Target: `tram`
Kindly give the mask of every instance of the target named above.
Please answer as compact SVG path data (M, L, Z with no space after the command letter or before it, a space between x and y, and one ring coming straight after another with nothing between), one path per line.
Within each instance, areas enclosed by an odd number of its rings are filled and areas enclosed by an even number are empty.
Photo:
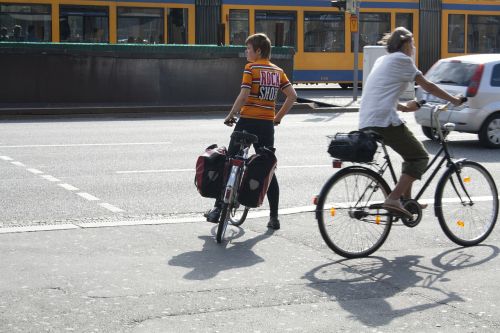
M350 15L332 7L329 0L93 0L0 0L0 41L33 42L174 44L211 44L242 45L249 34L260 32L268 34L274 45L283 45L295 48L293 80L297 83L339 83L345 87L352 82L354 58L353 51L353 40L349 21ZM414 33L418 52L416 56L419 68L426 71L437 59L469 53L500 53L500 0L360 0L359 28L361 53L365 45L375 45L383 35L398 26L404 26ZM362 64L362 53L358 63Z

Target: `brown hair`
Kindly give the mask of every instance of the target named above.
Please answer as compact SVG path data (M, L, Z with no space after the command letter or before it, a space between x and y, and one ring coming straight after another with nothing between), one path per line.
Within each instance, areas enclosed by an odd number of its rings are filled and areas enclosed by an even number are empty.
M377 43L380 45L384 45L387 47L387 51L390 53L401 51L405 43L411 41L414 35L410 31L403 27L398 27L391 33L386 33L382 39L382 40Z
M245 42L245 45L249 45L248 44L252 45L253 50L256 51L260 49L262 58L270 59L271 55L271 42L267 35L263 33L257 33L248 37Z

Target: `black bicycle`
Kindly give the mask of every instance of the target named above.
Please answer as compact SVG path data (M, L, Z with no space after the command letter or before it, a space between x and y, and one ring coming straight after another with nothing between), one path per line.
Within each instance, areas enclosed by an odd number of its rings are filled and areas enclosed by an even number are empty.
M227 182L224 188L222 200L223 200L223 204L220 218L218 224L216 239L219 244L223 241L225 232L229 223L235 226L240 226L246 219L249 209L248 207L240 205L237 199L237 195L248 158L248 153L251 145L258 142L258 137L245 131L234 131L231 136L231 138L236 145L239 145L239 151L234 157L230 157L228 161L229 170L229 174Z
M446 168L437 185L434 198L434 214L438 218L441 228L450 240L461 246L470 246L478 244L487 238L494 228L497 219L499 202L497 187L490 173L479 163L465 159L453 160L448 149L447 136L456 126L452 123L448 123L443 126L435 126L441 147L425 171L437 165L415 198L404 201L404 207L414 215L411 219L395 215L383 209L382 205L391 190L383 175L388 168L395 185L397 178L385 145L380 137L375 137L381 147L384 161L380 163L373 161L362 165L354 164L338 171L324 185L318 198L315 212L321 234L327 245L336 253L347 258L356 258L368 256L380 248L387 238L393 222L400 218L407 227L415 227L422 220L422 208L418 201L443 165L446 164ZM449 104L434 105L431 110L435 125L439 123L439 113L447 110ZM334 166L341 161L334 161Z

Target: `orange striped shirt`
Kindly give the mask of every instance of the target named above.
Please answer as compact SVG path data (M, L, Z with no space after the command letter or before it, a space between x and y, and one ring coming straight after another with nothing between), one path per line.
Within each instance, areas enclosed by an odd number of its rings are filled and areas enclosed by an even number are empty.
M274 120L276 101L279 90L282 90L291 84L283 70L266 59L262 59L255 62L246 64L244 71L241 88L250 89L250 94L240 112L240 116L244 118L248 118L268 120Z

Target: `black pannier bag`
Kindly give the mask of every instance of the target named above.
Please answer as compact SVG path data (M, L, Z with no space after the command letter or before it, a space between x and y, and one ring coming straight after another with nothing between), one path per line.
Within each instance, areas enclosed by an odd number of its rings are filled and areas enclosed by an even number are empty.
M358 162L371 162L377 149L377 144L375 139L370 135L361 131L353 131L349 133L337 133L331 141L328 148L328 152L332 157L343 161Z
M237 200L241 204L248 207L254 208L258 207L262 204L275 170L277 162L274 152L274 148L268 149L270 148L262 147L264 148L259 148L257 153L250 157L247 163L247 167L242 178Z
M227 151L225 147L219 147L215 144L206 148L205 153L198 157L196 164L196 173L194 182L199 192L203 197L214 198L220 198L223 186L225 165Z

